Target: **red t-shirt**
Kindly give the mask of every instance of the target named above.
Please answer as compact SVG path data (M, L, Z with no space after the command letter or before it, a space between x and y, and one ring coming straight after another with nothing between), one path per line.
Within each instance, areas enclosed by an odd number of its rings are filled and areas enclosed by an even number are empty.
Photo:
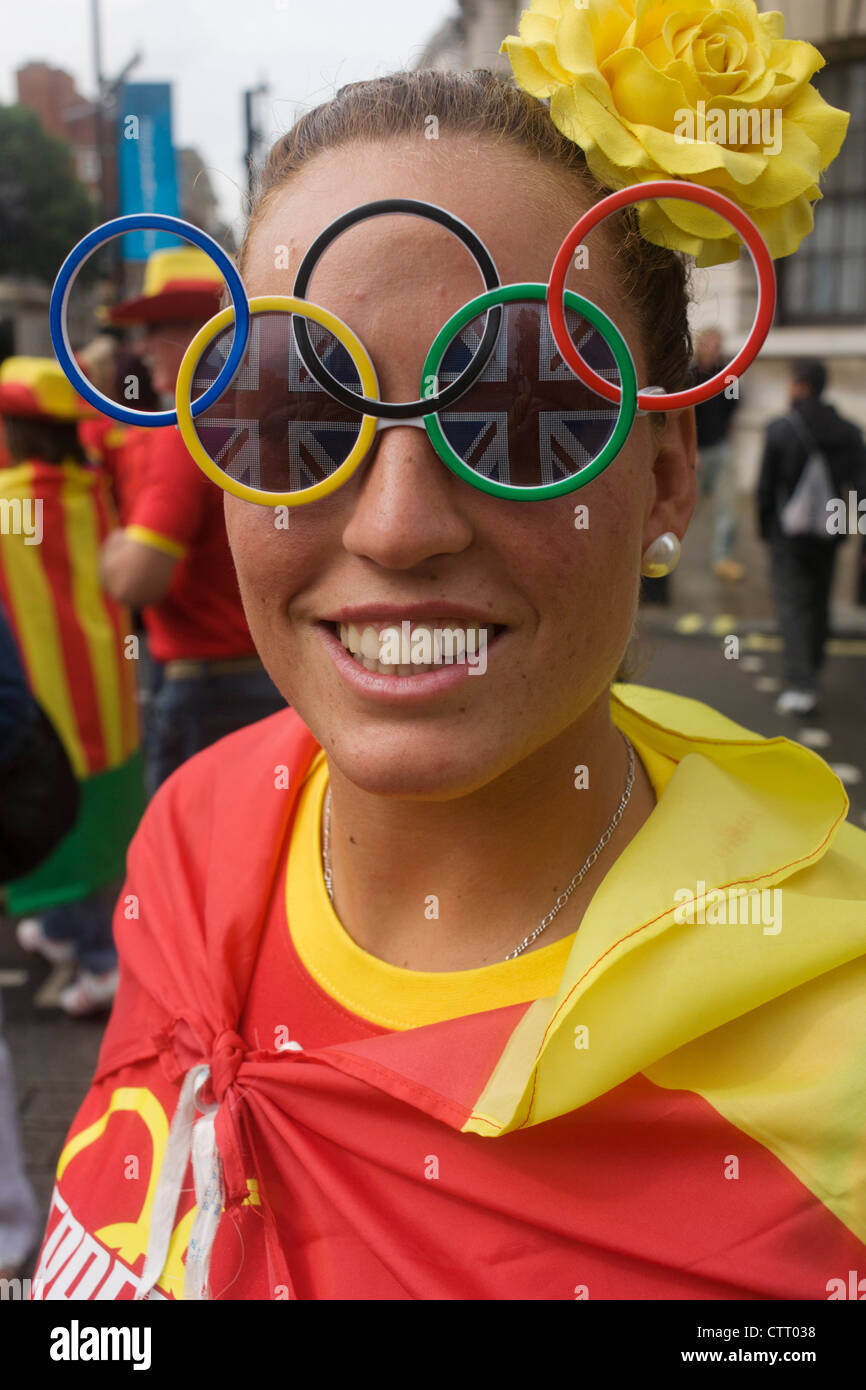
M120 526L126 526L130 519L135 495L137 473L150 448L152 431L143 427L122 425L110 419L101 417L82 420L78 427L79 438L90 462L102 468L109 477Z
M149 431L151 438L136 469L134 494L125 532L133 539L173 555L178 561L169 591L163 601L142 610L153 656L160 662L178 658L217 659L253 654L255 650L246 622L225 528L222 491L205 476L188 452L175 427Z

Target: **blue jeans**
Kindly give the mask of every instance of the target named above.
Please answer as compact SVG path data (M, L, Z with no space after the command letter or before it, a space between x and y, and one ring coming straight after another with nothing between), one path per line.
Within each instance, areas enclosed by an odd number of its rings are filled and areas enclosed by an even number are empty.
M714 521L713 542L713 562L732 558L736 547L737 535L737 491L736 462L731 442L725 440L699 449L700 478L700 496L713 498Z
M16 1108L14 1083L10 1054L2 1035L2 1011L0 1011L0 1268L13 1269L20 1267L40 1234L39 1215L35 1196L25 1172Z
M151 701L145 743L147 792L152 796L158 786L186 760L230 733L286 708L286 702L263 670L176 679L165 678L159 684Z
M117 967L117 954L113 938L112 923L114 906L122 883L118 881L89 898L47 909L41 917L44 935L51 940L72 942L75 948L77 962L81 968L96 974L104 974Z

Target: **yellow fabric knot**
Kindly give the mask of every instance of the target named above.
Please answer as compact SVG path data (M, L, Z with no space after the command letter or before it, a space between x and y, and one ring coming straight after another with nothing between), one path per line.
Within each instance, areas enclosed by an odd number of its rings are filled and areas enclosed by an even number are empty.
M813 204L820 198L819 177L841 150L850 115L829 105L809 83L825 61L814 45L784 37L784 17L778 12L759 13L752 0L534 0L521 17L518 36L506 36L499 50L507 53L517 84L536 97L550 99L550 115L557 128L584 150L591 173L611 190L666 176L711 187L731 197L755 222L775 259L792 254L814 226ZM694 255L700 267L737 259L740 239L717 214L692 203L664 199L639 205L641 232L650 242Z

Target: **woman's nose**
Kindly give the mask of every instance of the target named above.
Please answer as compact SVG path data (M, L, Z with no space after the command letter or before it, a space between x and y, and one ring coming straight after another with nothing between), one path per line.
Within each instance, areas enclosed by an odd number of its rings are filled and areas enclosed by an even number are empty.
M436 555L459 553L470 544L473 532L461 503L470 486L451 473L434 452L422 420L380 421L368 458L362 464L356 501L342 538L347 549L387 568L406 569Z

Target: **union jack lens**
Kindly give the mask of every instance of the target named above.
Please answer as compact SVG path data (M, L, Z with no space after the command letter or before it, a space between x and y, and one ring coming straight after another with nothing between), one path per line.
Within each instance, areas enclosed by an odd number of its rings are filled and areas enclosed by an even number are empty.
M448 447L480 481L533 490L576 477L601 454L615 430L620 412L582 383L564 361L554 341L545 304L527 299L502 304L503 318L495 349L479 378L453 406L435 414ZM208 456L226 476L257 491L285 494L307 490L326 480L342 466L357 441L364 415L337 402L310 374L297 350L290 313L265 311L254 315L245 353L228 389L194 421L195 433ZM612 349L600 332L572 309L566 309L568 327L581 355L600 375L619 384L620 375ZM348 390L362 396L362 385L351 355L327 327L306 319L313 349L329 370ZM487 315L483 311L458 331L444 351L437 376L440 390L458 378L480 345ZM200 396L219 374L231 347L232 325L216 335L199 360L192 381L192 398Z
M515 488L538 489L575 477L602 453L614 433L620 412L582 383L564 361L553 338L545 302L518 300L503 304L503 320L493 354L480 377L452 407L435 413L445 442L472 472L488 481ZM613 352L600 331L571 309L565 309L569 330L580 354L602 376L619 384L620 376ZM437 377L440 390L456 378L479 346L486 316L482 312L458 332L444 352Z
M289 312L262 312L253 316L247 349L229 387L211 407L194 420L195 431L203 448L216 465L231 479L262 492L285 493L306 490L327 479L344 463L359 436L363 416L338 403L314 380L298 354ZM337 379L353 392L362 394L362 384L349 352L327 328L310 320L307 325L315 352ZM200 359L193 376L192 397L197 398L215 378L231 346L233 325L217 334Z

